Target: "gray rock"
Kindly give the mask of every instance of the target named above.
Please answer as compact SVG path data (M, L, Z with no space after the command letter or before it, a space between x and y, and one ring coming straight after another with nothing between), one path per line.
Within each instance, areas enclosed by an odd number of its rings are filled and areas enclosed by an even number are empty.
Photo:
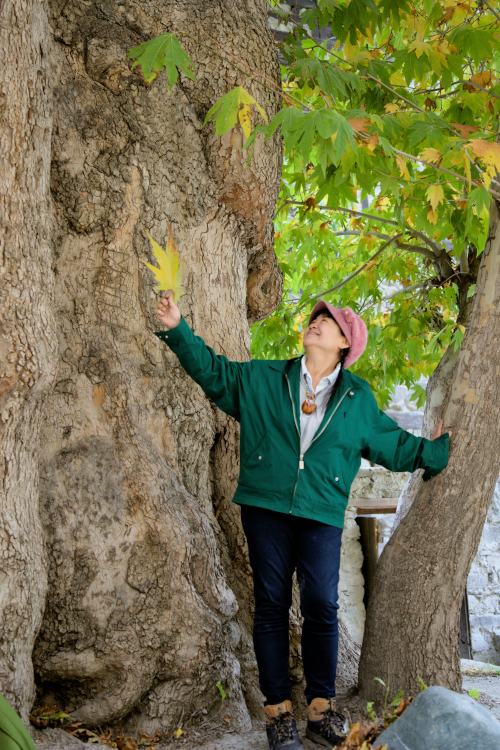
M439 686L432 686L418 694L402 715L376 739L375 749L387 744L390 750L464 750L500 750L500 724L489 711L467 695L463 695Z
M30 725L30 732L37 748L41 750L85 750L89 748L93 750L109 750L109 746L105 746L100 744L89 744L83 742L62 729L58 728L54 728L36 729Z

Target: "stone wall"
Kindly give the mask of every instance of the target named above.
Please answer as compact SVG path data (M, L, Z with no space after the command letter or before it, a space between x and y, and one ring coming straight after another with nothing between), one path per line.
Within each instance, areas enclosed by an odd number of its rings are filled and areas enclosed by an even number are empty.
M350 506L346 511L344 531L342 537L341 560L339 586L339 617L343 622L354 641L360 646L362 642L365 622L365 609L363 601L364 591L364 580L361 570L363 559L360 541L360 530L355 520L356 510Z
M470 570L467 587L473 655L475 659L495 664L500 665L500 481L498 481L494 493L477 554Z

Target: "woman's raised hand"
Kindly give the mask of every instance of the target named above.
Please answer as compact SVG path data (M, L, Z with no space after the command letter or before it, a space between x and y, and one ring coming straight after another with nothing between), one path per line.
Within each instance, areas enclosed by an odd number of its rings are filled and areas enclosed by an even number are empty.
M174 300L174 294L172 290L167 291L162 293L156 309L156 315L162 324L166 326L170 329L175 327L179 324L181 317L180 311Z

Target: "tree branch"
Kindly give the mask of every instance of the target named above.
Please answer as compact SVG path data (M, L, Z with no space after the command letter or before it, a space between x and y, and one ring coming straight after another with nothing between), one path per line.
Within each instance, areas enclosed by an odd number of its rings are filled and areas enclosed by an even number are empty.
M313 300L337 290L346 284L365 269L369 263L370 263L384 251L386 247L397 240L402 234L398 234L383 243L383 244L373 255L358 268L347 276L341 281L332 287L314 295L309 296L296 310L300 310Z
M414 245L397 240L396 244L399 248L424 255L435 262L436 258L435 253L434 253L426 247L419 245ZM346 230L331 233L335 236L364 236L368 235L377 237L384 240L391 239L389 235L374 231L363 232L354 230Z
M361 211L340 206L331 206L322 204L318 204L318 210L325 210L342 212L351 215L363 217L368 219L385 223L398 227L399 223L394 220L374 215ZM289 205L305 205L304 201L287 200L282 206Z
M426 255L435 262L437 258L441 259L444 253L448 257L447 251L433 240L422 232L413 229L405 224L405 232L415 237L420 239L427 245L432 248L434 252L428 251L424 252L425 249L420 246L406 245L401 244L402 247ZM401 226L397 221L370 214L360 211L340 206L333 206L318 204L318 210L324 210L341 212L388 224L398 227ZM295 201L289 200L282 205L305 205L304 201Z

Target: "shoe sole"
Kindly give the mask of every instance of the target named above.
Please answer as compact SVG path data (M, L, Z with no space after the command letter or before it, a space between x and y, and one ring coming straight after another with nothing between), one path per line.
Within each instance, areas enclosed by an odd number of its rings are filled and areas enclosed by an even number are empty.
M338 737L338 739L332 742L326 739L320 735L310 729L306 729L306 733L305 734L306 738L318 744L326 747L331 748L338 744L341 744L346 737Z

